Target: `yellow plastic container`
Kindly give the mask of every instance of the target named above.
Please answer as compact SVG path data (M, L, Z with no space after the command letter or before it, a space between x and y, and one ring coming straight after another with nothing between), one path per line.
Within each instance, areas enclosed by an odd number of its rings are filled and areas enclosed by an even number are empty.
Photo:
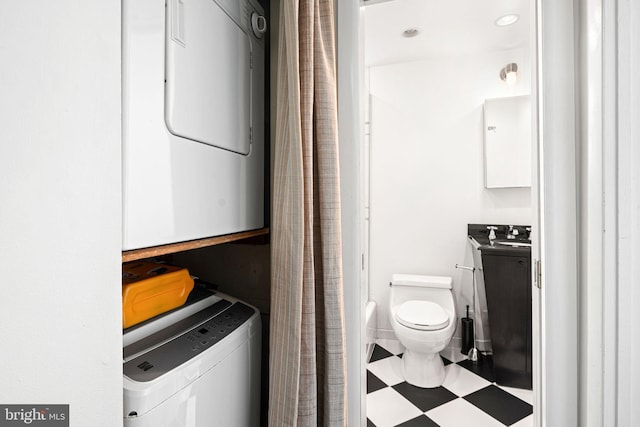
M190 276L187 269L165 264L161 264L145 261L136 261L123 264L122 285L123 315L123 328L127 328L148 319L183 305L194 286L194 281Z

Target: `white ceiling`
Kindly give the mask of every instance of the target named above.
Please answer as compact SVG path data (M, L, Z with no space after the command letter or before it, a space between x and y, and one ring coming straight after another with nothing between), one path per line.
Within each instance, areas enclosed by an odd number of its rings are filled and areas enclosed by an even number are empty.
M409 61L444 55L457 55L490 51L501 51L529 46L530 32L530 0L394 0L388 1L372 0L365 3L365 61L367 66ZM497 18L508 13L520 14L520 20L511 26L499 27L494 24ZM419 36L411 38L403 37L403 31L413 27L420 29Z

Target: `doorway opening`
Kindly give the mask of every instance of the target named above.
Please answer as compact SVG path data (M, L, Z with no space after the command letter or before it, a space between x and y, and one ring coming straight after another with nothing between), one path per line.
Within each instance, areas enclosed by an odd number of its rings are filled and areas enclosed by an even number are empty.
M447 2L430 3L418 1L366 1L362 17L364 62L365 116L362 158L364 254L363 283L366 297L367 393L368 418L375 424L401 423L432 414L431 421L454 420L448 416L488 416L508 424L518 422L533 424L534 393L528 390L497 386L485 369L466 369L459 326L444 355L447 370L455 379L444 385L445 403L435 404L405 384L398 356L405 350L393 332L388 312L389 281L394 273L420 274L453 277L458 323L464 315L465 305L472 305L472 276L455 269L456 264L474 264L473 253L467 238L469 224L536 226L535 176L533 191L530 183L487 185L487 155L484 110L487 100L517 98L535 95L534 4L525 1L516 9L503 9L499 1L480 5L472 1L452 5ZM480 413L466 405L473 393L503 395L517 409L515 414ZM536 174L535 146L530 148L536 131L528 130L530 137L527 162L513 148L496 149L497 165L505 165L517 172L528 166ZM473 313L480 335L476 342L479 349L489 356L492 350L486 301ZM404 415L396 420L376 402L393 402ZM535 294L532 311L539 305ZM533 324L539 320L534 312Z

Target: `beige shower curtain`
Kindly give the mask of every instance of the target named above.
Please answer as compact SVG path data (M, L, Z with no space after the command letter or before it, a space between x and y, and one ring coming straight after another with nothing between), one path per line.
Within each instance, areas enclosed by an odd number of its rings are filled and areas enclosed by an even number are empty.
M269 390L269 425L275 427L286 426L347 425L345 332L342 281L340 205L338 151L335 39L333 0L283 0L281 4L279 35L276 139L273 154L273 205L271 230L272 256Z

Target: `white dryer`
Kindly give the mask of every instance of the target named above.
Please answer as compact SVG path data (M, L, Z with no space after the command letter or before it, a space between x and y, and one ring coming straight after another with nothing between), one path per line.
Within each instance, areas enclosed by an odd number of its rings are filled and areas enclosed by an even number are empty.
M265 147L265 40L266 22L263 9L256 0L122 0L123 158L123 249L127 250L257 229L264 227Z
M258 310L234 298L221 294L216 294L134 327L124 333L123 360L124 384L124 427L257 427L260 423L260 368L261 324Z

